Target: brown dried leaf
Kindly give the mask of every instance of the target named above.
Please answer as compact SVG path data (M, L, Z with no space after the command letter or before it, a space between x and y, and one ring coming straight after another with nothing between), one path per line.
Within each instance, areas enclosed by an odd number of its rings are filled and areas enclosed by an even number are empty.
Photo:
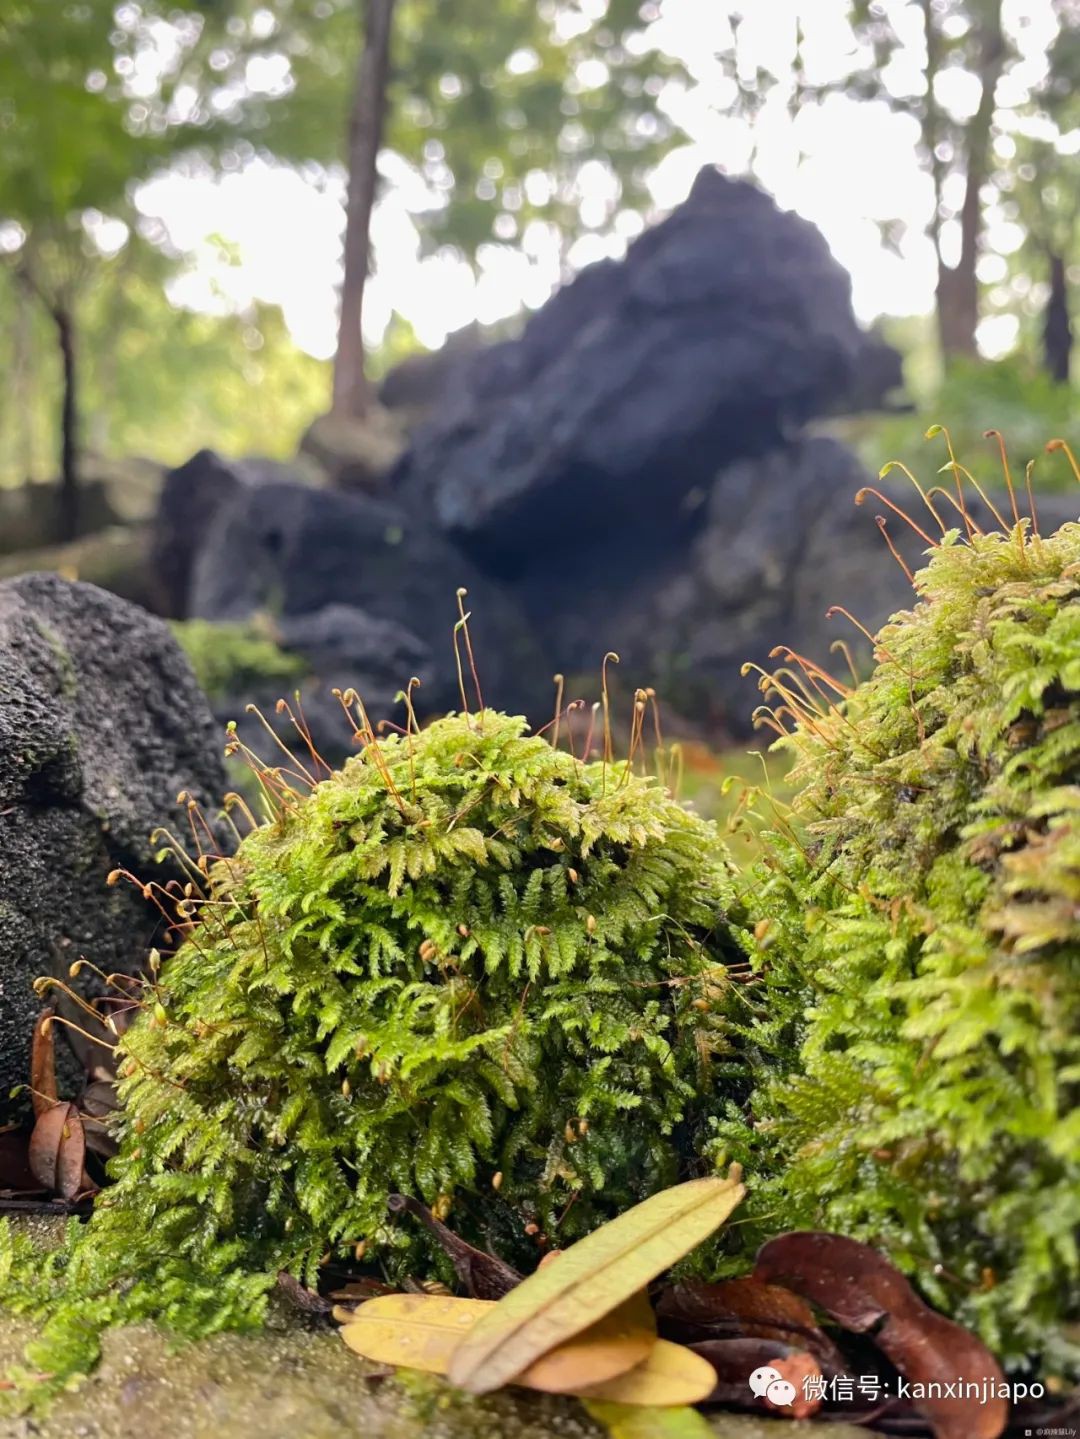
M498 1257L484 1252L468 1244L434 1216L428 1208L410 1196L394 1194L389 1197L388 1206L395 1213L408 1212L421 1221L429 1230L451 1260L459 1280L473 1299L498 1300L522 1281L522 1275Z
M34 1025L31 1054L31 1100L35 1118L39 1117L57 1102L58 1095L52 1022L55 1012L50 1006L41 1010Z
M740 1202L745 1192L738 1169L726 1179L710 1178L687 1182L652 1196L567 1249L556 1263L540 1268L505 1296L477 1325L455 1352L449 1374L453 1383L473 1393L489 1392L512 1380L548 1350L567 1341L617 1307L713 1233Z
M331 1302L316 1292L308 1288L286 1271L280 1271L277 1276L277 1286L294 1307L305 1313L323 1316L330 1315L334 1308Z
M790 1417L809 1417L821 1407L819 1401L807 1400L802 1386L804 1378L821 1375L821 1371L814 1357L806 1351L772 1339L745 1338L704 1341L691 1346L695 1354L707 1360L714 1370L714 1388L709 1397L711 1402L772 1413L780 1412ZM764 1396L756 1396L750 1385L750 1377L756 1370L766 1366L775 1369L796 1388L796 1398L793 1404L779 1409Z
M713 1284L685 1280L666 1289L658 1298L656 1310L662 1334L687 1342L713 1337L740 1337L773 1339L812 1352L824 1368L840 1372L844 1362L837 1345L820 1329L813 1308L802 1298L782 1286L763 1283L751 1275Z
M29 1166L28 1137L25 1132L13 1129L0 1133L0 1190L21 1193L32 1192L41 1188Z
M34 1176L43 1187L70 1201L84 1186L85 1136L80 1116L75 1106L69 1103L58 1103L41 1114L37 1120L29 1144L29 1165Z
M933 1398L913 1397L913 1402L931 1423L936 1439L998 1439L1008 1421L1008 1401L994 1397L981 1404L962 1394L963 1383L986 1381L990 1395L1003 1383L1003 1373L992 1355L974 1335L928 1307L893 1265L871 1247L841 1236L816 1232L795 1232L767 1242L758 1253L754 1274L764 1282L781 1283L797 1291L849 1330L869 1335L911 1385L961 1386L961 1394Z
M328 1298L348 1304L358 1305L373 1298L387 1295L397 1292L392 1286L373 1277L364 1276L358 1279L349 1281L340 1287L329 1292Z
M638 1406L672 1407L697 1404L709 1397L715 1385L715 1375L710 1364L687 1347L659 1339L644 1360L628 1372L604 1383L598 1383L577 1391L580 1397Z

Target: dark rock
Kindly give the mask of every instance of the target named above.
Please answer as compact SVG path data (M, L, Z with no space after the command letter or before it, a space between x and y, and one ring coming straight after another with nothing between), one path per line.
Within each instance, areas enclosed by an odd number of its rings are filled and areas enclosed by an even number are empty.
M411 433L418 425L431 418L454 392L463 363L480 351L484 343L482 329L476 324L472 324L450 334L444 344L436 350L409 355L387 373L379 388L378 397L381 405L399 420L404 430Z
M646 524L655 543L665 537L685 496L735 458L767 452L812 416L838 409L856 384L869 342L851 313L850 280L812 224L779 209L755 186L703 170L687 202L635 242L623 262L605 261L587 268L530 319L520 339L493 346L463 366L438 418L418 434L392 485L411 509L424 508L493 573L516 574L589 549L598 533L610 537Z
M0 583L0 1115L4 1112L10 1086L27 1080L31 1029L38 1006L31 982L42 973L66 976L71 961L84 956L106 972L137 970L160 929L159 917L131 885L106 886L109 870L123 866L142 876L155 872L151 831L175 818L177 792L188 788L213 811L225 788L218 741L207 706L167 625L92 585L36 573Z
M524 698L520 675L535 677L538 652L514 604L500 587L481 577L469 561L422 519L367 496L275 484L238 492L202 545L192 582L192 614L210 620L240 620L258 612L274 614L286 646L312 656L313 663L339 674L362 693L370 681L376 692L386 693L388 676L402 659L393 692L409 681L418 657L428 652L427 681L417 703L426 713L460 705L452 635L457 616L455 589L466 586L474 617L470 624L487 698L506 708L518 707ZM374 653L380 644L390 645L386 657ZM336 622L343 626L339 636L331 634Z
M406 710L396 697L414 676L421 682L414 703L422 707L422 697L436 685L437 673L429 646L396 621L376 618L357 608L335 603L309 614L283 617L276 626L278 641L284 649L304 659L307 675L300 687L304 721L318 753L331 764L337 764L357 748L340 704L332 692L353 687L360 693L371 716L405 722ZM287 744L299 754L304 750L288 718L274 715L273 707L280 694L271 691L237 695L215 707L224 720L236 719L241 736L256 753L266 756L265 735L243 721L244 704L255 701Z
M203 538L214 526L218 517L240 490L269 483L292 482L304 478L296 466L261 458L241 460L226 459L209 449L202 449L182 465L166 473L161 493L151 546L151 564L158 590L156 609L169 618L186 618L189 613L191 575L195 556Z
M869 659L869 644L850 620L826 612L841 603L871 632L914 599L912 588L876 527L876 514L886 515L890 537L912 571L919 568L926 545L905 522L872 497L857 507L854 496L867 479L853 455L834 439L809 438L725 468L709 491L691 495L683 516L686 529L682 542L671 550L649 553L647 533L637 548L596 546L570 586L561 567L531 577L521 594L528 615L568 676L595 676L607 647L619 653L618 684L624 695L636 686L654 685L668 705L713 733L748 734L753 710L762 700L754 674L742 676L743 662L752 661L771 671L781 662L768 654L774 646L786 645L840 675L846 674L845 660L830 649L835 640L847 641L858 663ZM881 489L932 535L940 533L911 487L883 485ZM1047 531L1076 516L1076 501L1067 494L1040 499L1040 525ZM968 501L974 519L987 518L979 505Z

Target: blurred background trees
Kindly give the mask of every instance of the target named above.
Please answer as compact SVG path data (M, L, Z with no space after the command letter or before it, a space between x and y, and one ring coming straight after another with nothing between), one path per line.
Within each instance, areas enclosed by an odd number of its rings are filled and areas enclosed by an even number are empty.
M990 404L1029 385L1032 407L1059 407L1071 374L1073 293L1079 278L1080 10L1075 0L783 0L702 7L671 0L115 0L8 0L0 16L0 279L4 385L0 389L0 479L64 476L63 532L76 532L79 454L141 452L174 463L200 444L285 455L311 419L331 406L354 415L366 409L372 379L416 343L403 295L384 283L374 314L364 298L369 269L390 274L394 248L415 238L420 258L507 278L512 304L538 303L559 273L625 245L658 209L656 176L687 152L753 173L787 200L777 174L814 173L807 138L840 98L904 118L926 190L898 195L896 213L875 216L881 248L909 258L928 241L935 271L933 323L885 321L910 352L909 380L919 401L944 383L959 410L970 393L977 426L1004 422L976 398L985 383ZM336 216L345 262L335 273L343 298L336 348L299 343L297 321L268 300L248 257L214 231L182 244L154 198L187 184L206 210L223 185L258 169L295 174L298 194L319 197ZM281 274L303 274L322 261L283 240L274 260ZM982 360L1007 357L1009 383ZM770 159L783 147L787 172Z

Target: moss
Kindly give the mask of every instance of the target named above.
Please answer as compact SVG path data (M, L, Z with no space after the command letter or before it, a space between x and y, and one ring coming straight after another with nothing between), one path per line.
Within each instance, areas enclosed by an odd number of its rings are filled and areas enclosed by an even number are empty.
M802 720L786 747L797 757L791 834L777 836L760 876L761 1009L752 1035L762 1062L752 1132L736 1114L722 1126L719 1144L775 1177L754 1198L759 1215L778 1210L783 1226L818 1225L869 1240L889 1251L938 1305L973 1327L1012 1364L1040 1360L1049 1374L1080 1372L1075 1325L1080 1314L1080 525L1067 525L1047 539L1016 531L943 540L915 581L918 601L877 636L875 671L836 708L787 697ZM771 1069L784 1043L801 1045L800 1065L787 1077Z
M490 713L441 719L422 732L372 743L308 792L280 789L281 773L263 772L275 817L246 836L234 859L209 866L209 892L188 940L147 987L143 1013L121 1041L123 1117L115 1179L88 1225L16 1305L52 1314L34 1364L56 1375L87 1367L104 1325L153 1316L192 1336L256 1323L280 1268L314 1282L325 1253L351 1255L358 1242L392 1275L433 1270L425 1233L388 1222L387 1195L397 1189L430 1203L468 1237L535 1264L539 1231L561 1245L684 1174L702 1147L709 1117L741 1081L716 1002L728 985L726 960L743 956L730 932L731 870L714 828L677 804L658 783L613 764L584 764L526 731L525 721ZM32 1266L24 1253L9 1266L20 1277Z
M201 688L211 701L217 703L239 697L256 696L299 682L306 674L304 661L280 648L268 623L259 618L247 623L219 623L196 619L174 622L171 627L186 654Z

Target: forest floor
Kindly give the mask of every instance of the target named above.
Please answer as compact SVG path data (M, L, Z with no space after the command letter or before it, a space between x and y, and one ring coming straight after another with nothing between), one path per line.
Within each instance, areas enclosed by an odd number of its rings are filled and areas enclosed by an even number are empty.
M347 1349L332 1326L299 1315L282 1301L275 1304L265 1330L252 1334L221 1334L172 1351L163 1333L148 1324L108 1332L100 1365L78 1388L59 1397L45 1416L0 1417L0 1439L353 1439L599 1439L603 1432L575 1399L507 1391L476 1400L433 1378L412 1373L391 1378ZM715 1439L867 1439L868 1430L845 1425L823 1425L732 1415L712 1415L709 1422ZM22 1347L33 1331L25 1322L0 1313L0 1372L21 1361Z

